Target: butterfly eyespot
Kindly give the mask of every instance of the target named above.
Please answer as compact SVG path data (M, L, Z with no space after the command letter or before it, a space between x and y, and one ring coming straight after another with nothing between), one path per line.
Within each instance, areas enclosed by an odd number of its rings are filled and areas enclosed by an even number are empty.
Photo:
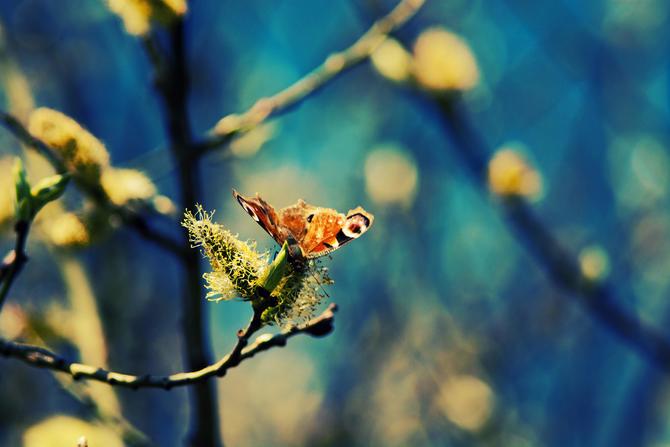
M365 216L361 214L355 214L355 215L348 217L346 222L342 229L343 234L348 237L352 238L356 238L366 231L370 224L370 220Z
M314 214L311 214L307 216L306 221L309 223L311 223L314 217Z

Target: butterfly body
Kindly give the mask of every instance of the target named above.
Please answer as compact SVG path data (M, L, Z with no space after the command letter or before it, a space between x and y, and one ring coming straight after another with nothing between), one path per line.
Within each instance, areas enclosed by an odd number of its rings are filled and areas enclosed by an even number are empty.
M361 236L373 224L374 216L360 207L351 210L345 215L333 209L310 205L301 199L295 204L276 211L273 207L257 195L253 197L244 197L233 189L233 195L246 212L281 245L286 241L289 246L289 252L293 258L311 259L326 255L339 248L343 245Z

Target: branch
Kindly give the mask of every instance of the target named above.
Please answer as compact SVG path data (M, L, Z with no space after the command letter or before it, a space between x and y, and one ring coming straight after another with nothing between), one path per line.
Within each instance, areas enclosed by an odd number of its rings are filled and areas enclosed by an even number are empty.
M72 362L44 348L0 339L0 354L6 357L18 358L31 366L63 372L70 375L75 379L86 379L99 381L113 385L135 389L144 388L160 388L168 390L175 387L204 382L209 378L215 376L222 377L232 368L258 353L272 348L285 346L289 338L299 334L305 334L316 337L325 336L333 330L334 314L337 309L336 304L331 304L323 313L304 324L291 326L274 335L260 336L248 346L249 337L260 328L260 310L255 311L247 327L238 332L238 340L231 352L215 363L196 371L179 373L166 376L143 375L139 376L110 371L88 365Z
M194 144L193 148L194 156L198 157L227 143L235 136L248 131L270 118L285 112L298 105L337 76L367 59L389 34L412 18L426 0L402 0L390 13L379 19L352 45L346 49L332 54L319 66L290 86L272 96L259 99L251 108L239 115L229 115L223 119L231 119L234 123L234 127L227 131L221 132L214 130L210 136Z
M25 249L30 228L30 221L19 220L15 225L16 239L15 248L8 253L5 257L0 268L0 310L1 310L7 295L14 281L24 266L28 259Z
M188 107L189 81L189 70L186 51L185 26L184 17L179 17L166 29L167 47L164 51L160 46L156 30L143 41L148 57L154 66L155 84L163 104L163 119L172 157L177 169L177 182L179 194L179 202L183 209L200 201L202 182L198 160L191 155L193 140ZM202 299L200 260L198 252L191 249L189 240L185 238L180 242L184 255L180 259L183 270L183 288L181 308L181 327L184 370L199 370L213 361L206 307ZM222 447L217 391L214 383L203 383L189 389L190 407L186 445L201 446Z
M663 369L670 372L670 342L664 333L646 324L622 306L616 295L614 285L605 282L595 283L584 278L576 258L565 249L543 224L526 202L518 198L509 198L501 201L501 210L509 227L518 240L545 270L556 285L570 292L589 313L611 330L631 347L644 355ZM457 96L435 94L431 97L437 105L447 128L464 163L481 188L487 191L487 166L489 150L483 138L477 133L460 101Z
M133 229L143 238L170 252L179 257L184 257L184 250L180 244L167 235L160 232L150 227L147 221L136 212L128 208L112 204L101 190L82 184L78 184L79 188L85 195L99 206L106 208L110 213L116 216L126 225ZM66 165L60 156L48 145L39 139L31 135L19 120L10 114L0 110L0 121L4 127L12 133L21 143L34 150L47 159L57 173L62 174L68 172Z

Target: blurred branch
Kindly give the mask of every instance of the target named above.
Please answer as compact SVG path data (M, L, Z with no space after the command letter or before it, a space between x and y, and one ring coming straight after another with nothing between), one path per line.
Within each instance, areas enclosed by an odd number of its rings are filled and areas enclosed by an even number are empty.
M1 310L7 295L14 281L24 266L28 259L25 249L30 228L30 221L20 220L15 225L16 239L15 248L8 253L3 260L0 269L0 310Z
M201 200L201 179L199 161L192 156L193 138L188 109L189 79L185 40L185 25L183 17L177 17L166 29L167 49L161 48L157 33L162 30L153 30L143 41L147 55L154 67L155 85L164 105L164 123L173 160L177 168L177 182L179 193L179 203L183 208L192 206ZM211 363L213 359L207 324L207 311L202 297L200 259L197 250L191 250L188 238L184 237L180 243L180 250L183 254L180 258L184 273L181 312L184 368L188 370L198 370ZM189 389L190 405L187 443L191 446L222 446L219 426L220 421L215 383L201 383Z
M272 96L259 99L251 108L239 115L235 114L224 117L222 121L228 119L232 125L229 130L220 131L214 130L210 136L194 144L193 148L194 156L200 156L229 142L234 136L248 131L270 118L285 112L298 105L337 76L367 59L389 34L413 17L423 4L425 0L402 0L394 9L385 16L379 19L352 45L346 49L332 54L319 66L290 86Z
M183 257L186 250L169 236L151 228L146 220L136 212L124 207L112 204L101 190L82 184L78 184L80 190L99 206L103 207L116 216L126 225L134 230L143 238L170 252L179 257ZM32 136L21 122L11 114L0 110L0 123L8 130L22 143L37 152L48 160L57 173L62 174L67 172L67 167L63 161L52 148L39 139Z
M544 225L525 201L519 198L508 198L501 201L501 210L508 224L519 241L547 272L556 285L570 292L590 314L610 329L631 347L644 355L665 370L670 371L670 341L664 333L646 324L622 306L616 296L614 285L605 282L595 283L584 277L575 257L565 249ZM431 97L437 105L442 116L444 125L448 130L463 161L482 189L488 191L487 184L488 149L484 140L474 128L458 96L445 94L435 94Z
M259 337L249 345L249 339L261 326L260 317L263 310L256 310L246 328L238 332L238 340L231 352L215 363L196 371L173 374L168 376L132 375L115 372L83 364L71 362L49 350L36 346L0 339L0 355L19 359L34 367L49 369L66 373L77 379L89 379L107 383L111 385L133 388L160 388L168 390L175 387L200 383L214 376L222 377L230 369L258 353L272 348L285 346L289 338L299 334L305 334L316 337L325 336L332 331L335 311L338 307L333 303L318 316L303 324L290 326L277 334Z

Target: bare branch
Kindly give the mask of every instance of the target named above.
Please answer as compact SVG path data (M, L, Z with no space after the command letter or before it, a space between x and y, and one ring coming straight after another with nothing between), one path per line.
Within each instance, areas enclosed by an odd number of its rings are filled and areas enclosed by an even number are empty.
M317 337L326 335L332 331L335 311L338 307L332 303L322 314L303 324L291 326L274 335L260 336L248 346L249 337L260 328L260 310L255 312L247 327L238 333L238 341L229 354L218 361L197 371L178 373L167 376L133 375L110 371L100 368L70 361L44 348L0 339L0 355L19 359L32 366L63 372L70 375L75 379L84 379L95 380L117 386L132 388L160 388L168 390L174 387L189 385L202 382L213 376L222 377L230 369L258 353L272 348L285 346L288 339L299 334L306 334Z
M0 311L14 281L24 266L28 259L25 249L30 228L30 221L19 220L15 225L16 240L15 247L4 259L0 271L1 282L0 283Z
M623 307L613 285L606 282L595 283L584 277L576 259L569 251L565 249L544 225L524 200L517 198L508 198L500 201L501 211L513 233L541 267L545 269L554 283L561 288L567 290L591 315L602 323L631 347L665 370L670 371L670 340L660 331L647 324ZM488 149L485 141L473 126L458 96L435 93L432 97L442 114L444 124L455 143L454 148L459 151L462 160L482 189L487 190L487 177Z
M198 160L190 156L193 139L188 107L188 98L190 86L187 60L184 17L178 17L166 29L166 49L161 48L156 33L164 30L153 30L151 35L143 40L148 57L154 66L154 82L163 104L163 120L173 160L176 166L176 178L180 204L183 209L200 201L202 182ZM181 326L184 369L196 370L213 362L211 343L209 337L207 311L202 299L200 260L198 252L190 249L188 238L181 240L181 249L184 254L180 259L184 275L181 311ZM191 404L189 415L189 425L186 444L193 447L202 445L221 447L220 419L214 383L202 383L189 389Z
M355 43L346 49L332 54L326 58L324 62L309 73L285 89L272 96L260 99L247 111L238 115L230 115L224 119L234 120L234 125L231 129L222 131L214 130L210 136L194 144L192 150L195 157L200 156L229 142L234 136L248 131L257 126L266 120L289 110L300 103L337 76L367 59L389 34L412 18L426 0L403 0L389 13L375 22Z

